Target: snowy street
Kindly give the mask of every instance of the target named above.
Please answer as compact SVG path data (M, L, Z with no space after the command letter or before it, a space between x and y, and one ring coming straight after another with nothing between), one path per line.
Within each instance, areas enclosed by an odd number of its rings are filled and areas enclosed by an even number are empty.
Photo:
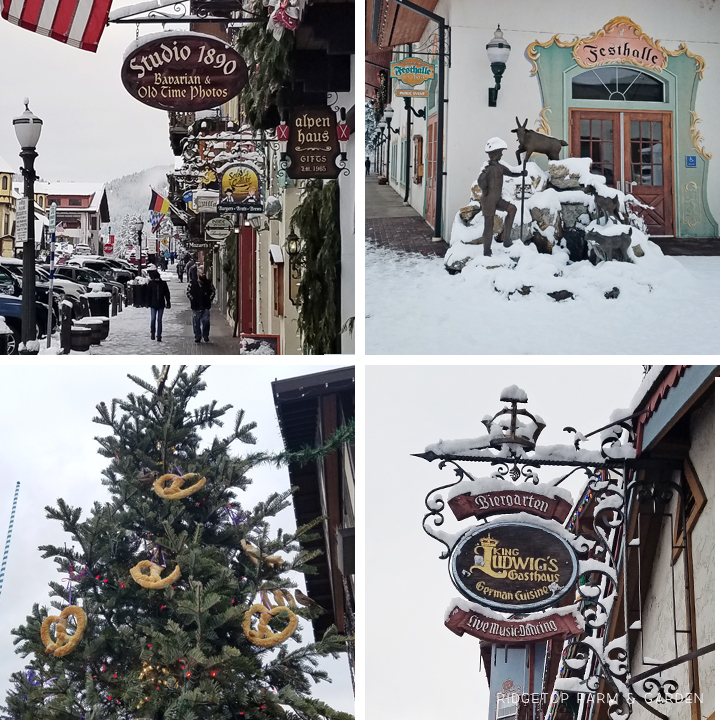
M176 274L170 271L161 274L168 284L171 296L171 308L164 311L162 342L150 339L150 308L124 307L122 312L110 319L110 333L107 339L99 345L91 346L89 353L70 353L80 355L146 355L163 354L186 355L233 355L239 353L239 338L232 338L232 328L215 306L211 312L210 343L195 344L193 333L190 304L186 294L187 282L180 283Z
M517 293L507 298L485 283L477 282L477 274L448 275L441 257L427 257L417 254L404 254L366 244L366 350L368 354L712 354L720 352L720 320L716 311L720 304L720 257L685 256L666 259L679 262L677 271L672 273L672 283L658 285L644 298L621 295L615 299L590 297L558 302L542 294L523 296Z

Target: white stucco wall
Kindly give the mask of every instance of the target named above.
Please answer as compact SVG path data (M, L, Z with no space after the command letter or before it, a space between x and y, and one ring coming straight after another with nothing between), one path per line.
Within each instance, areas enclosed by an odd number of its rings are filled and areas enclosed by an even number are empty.
M556 0L552 3L533 3L517 0L479 6L476 0L441 0L434 10L452 27L451 66L446 73L446 159L444 236L447 240L454 213L469 201L469 190L486 158L483 148L487 138L501 136L510 147L503 158L514 164L517 144L511 129L515 127L515 117L529 118L528 127L534 127L542 107L538 78L530 75L533 66L525 56L526 47L533 41L546 42L558 33L564 41L590 36L616 16L627 16L641 27L645 33L669 50L674 50L684 41L691 52L704 58L706 67L698 88L696 110L702 122L698 127L705 139L702 146L715 157L710 161L707 191L710 210L716 221L720 223L720 43L720 4L709 0L660 0L650 3L639 0L607 0L601 3L584 3L581 8L574 0ZM499 23L512 48L495 109L488 107L488 89L494 82L485 47ZM412 187L411 205L422 215L424 205L424 185ZM401 98L393 101L396 118L403 115ZM412 133L425 134L425 123L417 120ZM424 40L435 32L437 26L429 21ZM423 106L416 98L414 106Z

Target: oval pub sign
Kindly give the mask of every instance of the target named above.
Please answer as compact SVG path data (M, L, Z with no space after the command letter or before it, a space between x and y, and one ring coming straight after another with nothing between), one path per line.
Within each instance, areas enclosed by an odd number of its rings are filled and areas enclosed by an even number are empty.
M248 76L247 66L238 52L229 45L216 37L199 33L166 32L150 35L139 39L127 49L121 72L121 79L127 91L139 101L152 107L169 111L192 112L216 107L237 96L246 83Z
M450 571L454 584L465 597L481 605L500 611L534 611L556 604L572 587L577 577L578 565L575 553L566 540L546 528L531 524L505 522L480 525L470 530L459 540L450 557Z

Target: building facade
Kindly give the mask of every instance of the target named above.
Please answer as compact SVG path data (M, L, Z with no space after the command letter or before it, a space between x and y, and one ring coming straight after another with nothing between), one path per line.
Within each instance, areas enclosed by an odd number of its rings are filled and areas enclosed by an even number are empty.
M444 69L445 97L439 98L438 23L389 0L367 0L370 65L366 69L366 97L375 99L384 82L394 114L392 125L400 134L390 133L389 184L432 226L441 212L442 237L448 241L455 213L471 199L470 190L487 158L483 145L496 135L509 144L503 160L514 167L517 122L568 143L559 157L592 157L592 171L605 176L608 186L630 193L648 207L641 211L651 236L680 238L717 238L720 213L720 172L715 158L720 130L718 99L720 53L713 40L720 28L720 9L712 3L691 3L681 11L669 0L658 3L614 2L589 6L579 15L573 3L563 0L538 6L512 1L479 12L472 0L418 0L417 4L444 20L447 56ZM412 106L426 117L408 117L403 98L395 96L398 80L383 80L389 61L418 56L435 65L435 79L429 83L429 98L412 98ZM485 47L499 26L510 49L495 106L489 104L488 89L496 84ZM441 169L438 165L438 142L442 146ZM533 159L546 168L544 155ZM441 197L437 197L438 184L443 184ZM382 60L382 51L393 55ZM409 183L405 178L409 159Z

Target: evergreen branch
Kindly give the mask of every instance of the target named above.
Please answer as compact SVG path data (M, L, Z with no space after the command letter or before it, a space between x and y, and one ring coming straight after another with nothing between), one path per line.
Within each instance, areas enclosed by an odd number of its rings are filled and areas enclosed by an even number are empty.
M267 460L277 468L294 463L302 467L312 462L324 459L328 455L349 443L354 443L355 431L355 422L353 418L345 424L337 428L324 444L319 447L303 446L299 451L287 451L270 456Z

